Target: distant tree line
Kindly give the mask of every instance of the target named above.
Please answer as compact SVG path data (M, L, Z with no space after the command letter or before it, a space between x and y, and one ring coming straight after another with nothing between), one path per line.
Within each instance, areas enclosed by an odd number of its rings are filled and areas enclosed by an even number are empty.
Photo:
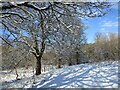
M88 43L85 47L85 51L87 56L91 61L91 62L98 61L104 61L108 60L106 61L113 60L118 60L118 54L119 50L118 45L118 38L119 40L118 34L114 33L107 33L109 34L105 33L96 33L95 38L95 43L89 44Z

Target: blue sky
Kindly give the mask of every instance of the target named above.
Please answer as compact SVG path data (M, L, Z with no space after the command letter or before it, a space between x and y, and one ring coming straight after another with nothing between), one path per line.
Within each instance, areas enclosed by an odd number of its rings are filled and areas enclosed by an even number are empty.
M105 15L106 16L100 17L98 17L86 20L85 19L81 20L88 26L88 29L85 30L86 35L87 39L88 44L89 43L93 43L94 41L95 33L99 32L106 33L112 32L117 33L118 33L118 4L115 4L115 5L111 7L111 12L110 13Z

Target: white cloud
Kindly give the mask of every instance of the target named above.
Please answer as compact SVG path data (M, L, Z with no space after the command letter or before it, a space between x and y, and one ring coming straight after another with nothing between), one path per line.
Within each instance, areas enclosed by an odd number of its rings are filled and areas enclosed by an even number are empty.
M102 24L101 22L102 26L103 27L118 27L118 21L104 21Z
M102 27L99 32L100 32L104 33L109 32L107 28Z
M106 33L110 32L109 29L110 31L112 27L118 27L118 21L106 20L104 21L103 21L100 23L99 24L101 25L100 32L102 32Z
M104 31L105 31L105 28L102 28L99 30Z

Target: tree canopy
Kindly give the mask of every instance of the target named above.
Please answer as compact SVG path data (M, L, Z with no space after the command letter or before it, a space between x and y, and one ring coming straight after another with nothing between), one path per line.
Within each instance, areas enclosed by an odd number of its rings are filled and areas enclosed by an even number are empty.
M54 42L59 43L60 39L64 36L68 34L70 35L74 35L77 33L79 37L82 34L79 34L79 30L83 28L83 24L81 24L79 19L83 18L87 18L100 17L108 13L108 9L111 5L110 3L106 2L60 2L1 2L2 6L0 6L1 11L2 11L0 16L1 18L0 22L3 26L3 36L1 36L2 39L10 45L12 46L16 45L15 43L19 42L23 43L29 48L30 52L34 54L37 60L36 70L36 75L42 74L41 73L41 59L43 55L45 48L46 44L52 42L51 46ZM79 40L82 41L82 38Z

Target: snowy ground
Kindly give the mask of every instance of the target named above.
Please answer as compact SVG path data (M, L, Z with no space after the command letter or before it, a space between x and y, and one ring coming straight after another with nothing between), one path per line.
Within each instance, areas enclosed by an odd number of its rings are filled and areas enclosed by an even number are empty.
M68 67L67 67L60 69L53 70L42 74L38 76L34 76L33 73L32 68L29 68L29 70L24 70L25 71L28 73L24 75L23 76L21 72L20 80L16 80L15 77L14 72L13 74L9 74L9 76L4 75L5 71L0 74L1 75L2 86L0 88L118 88L118 62L116 61L117 62L108 63L102 62L104 63L94 64L86 64L76 65ZM20 70L19 74L22 70ZM30 71L28 72L26 71Z

